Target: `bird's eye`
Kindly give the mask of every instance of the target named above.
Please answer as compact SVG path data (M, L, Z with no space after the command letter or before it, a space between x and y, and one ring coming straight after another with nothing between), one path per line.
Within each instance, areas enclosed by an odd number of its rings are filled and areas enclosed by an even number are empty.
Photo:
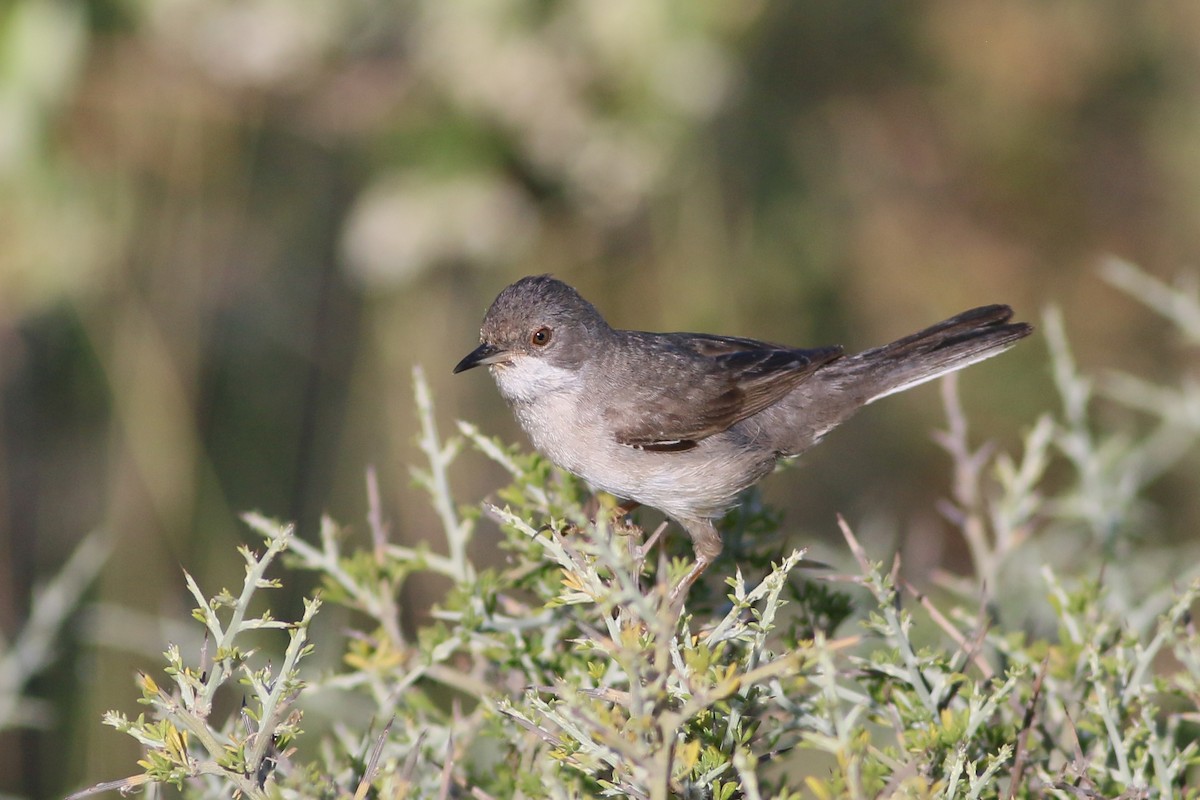
M539 347L545 347L551 340L552 332L550 328L544 326L535 330L531 335L530 340L532 345Z

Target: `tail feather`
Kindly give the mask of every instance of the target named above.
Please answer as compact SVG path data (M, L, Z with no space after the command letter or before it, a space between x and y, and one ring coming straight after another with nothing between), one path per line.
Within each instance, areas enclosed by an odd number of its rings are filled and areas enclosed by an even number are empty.
M1032 326L1025 323L1011 323L1012 309L1005 305L990 305L970 310L887 345L862 352L843 361L848 376L853 376L865 404L905 390L1000 354L1033 331Z
M803 381L781 402L763 412L774 417L770 424L775 431L786 431L788 435L775 442L778 454L788 456L802 453L867 404L1002 353L1033 331L1029 324L1010 322L1012 311L1005 305L993 305L970 310L887 345L831 361L818 370L810 379Z

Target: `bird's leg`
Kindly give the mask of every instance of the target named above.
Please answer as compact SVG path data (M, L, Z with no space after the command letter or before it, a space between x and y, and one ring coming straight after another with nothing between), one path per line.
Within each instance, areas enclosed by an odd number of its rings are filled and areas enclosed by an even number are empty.
M631 557L635 564L635 581L640 584L640 575L645 553L648 548L639 542L643 532L637 525L626 526L623 521L633 511L642 505L638 501L618 499L617 504L613 509L608 520L610 531L624 534ZM584 516L594 524L599 521L602 508L601 494L597 492L588 499L583 507ZM657 537L657 533L649 539L651 544ZM579 533L575 526L571 526L574 533Z
M681 608L692 585L719 555L722 549L722 540L710 520L680 520L692 539L697 562L670 593L670 603Z
M618 504L615 516L622 517L628 515L641 506L642 505L638 501L626 500Z
M628 536L628 548L633 564L633 571L640 592L641 586L641 577L646 557L670 523L666 519L643 541L637 541L638 537Z
M712 562L698 556L696 562L691 569L677 585L672 590L669 597L670 606L682 608L683 603L692 585L707 568Z
M645 541L639 548L640 555L644 559L645 554L653 547L669 525L669 520L664 520Z
M583 507L584 514L590 520L597 521L601 508L600 494L593 494L586 502ZM619 501L612 514L612 521L619 520L628 515L634 510L638 508L641 504L636 501L627 500L629 501Z

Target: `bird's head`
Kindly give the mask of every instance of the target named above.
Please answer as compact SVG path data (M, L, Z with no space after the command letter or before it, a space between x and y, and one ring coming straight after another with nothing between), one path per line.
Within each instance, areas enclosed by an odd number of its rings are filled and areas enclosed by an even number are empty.
M604 338L611 330L596 309L570 286L547 275L525 277L504 289L490 306L481 327L479 346L460 361L453 370L455 374L482 365L488 366L503 394L510 399L528 399L535 395L570 387L571 379L604 344Z

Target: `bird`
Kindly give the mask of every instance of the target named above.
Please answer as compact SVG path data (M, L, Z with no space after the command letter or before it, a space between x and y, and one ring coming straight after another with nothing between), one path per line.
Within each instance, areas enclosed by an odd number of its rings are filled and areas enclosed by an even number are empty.
M670 592L670 601L682 605L692 585L720 554L723 544L715 522L737 503L742 492L772 472L779 461L800 455L865 405L1005 352L1034 330L1028 323L1012 322L1012 308L998 304L971 309L886 345L847 356L841 346L795 348L750 338L686 332L659 333L615 328L570 285L547 274L524 277L501 290L483 317L479 345L454 366L454 374L485 365L533 446L554 464L618 499L658 509L682 526L692 540L696 562Z

